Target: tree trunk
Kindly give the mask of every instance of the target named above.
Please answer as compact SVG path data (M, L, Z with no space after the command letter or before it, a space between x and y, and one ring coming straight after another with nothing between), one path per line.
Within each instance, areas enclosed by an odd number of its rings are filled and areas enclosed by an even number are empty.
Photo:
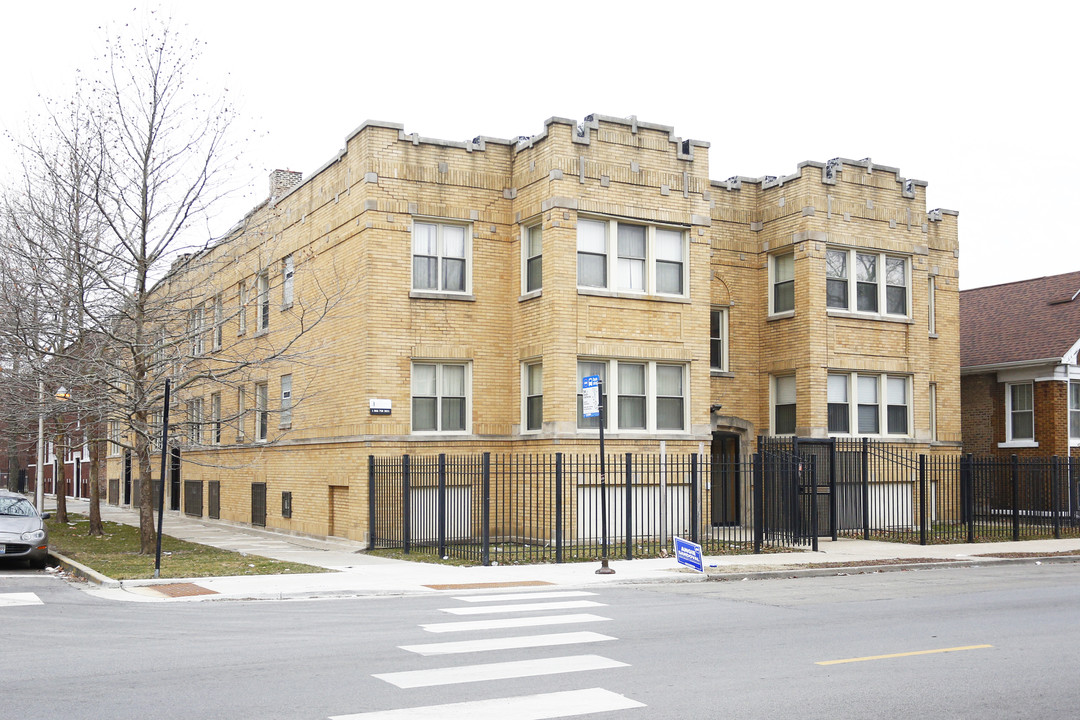
M102 441L98 437L98 431L101 423L94 423L89 430L93 434L89 442L90 461L89 492L89 536L99 536L104 535L100 509L100 462Z
M19 491L19 478L21 467L16 438L15 440L14 434L9 441L8 454L8 475L7 490L14 492Z
M64 437L62 432L57 432L54 444L54 489L56 497L56 505L55 520L59 523L68 523L66 504L66 479L64 471Z
M154 526L154 497L149 443L141 433L136 440L136 451L139 473L140 503L140 554L149 555L156 553L156 530Z

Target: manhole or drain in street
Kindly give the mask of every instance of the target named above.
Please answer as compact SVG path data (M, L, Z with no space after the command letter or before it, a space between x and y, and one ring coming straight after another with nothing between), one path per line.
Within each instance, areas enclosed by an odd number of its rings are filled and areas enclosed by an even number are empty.
M192 583L172 583L174 584L154 585L153 590L169 597L186 597L204 595L218 594L217 592L197 585Z
M423 586L437 590L461 590L484 589L547 586L554 585L554 583L543 581L515 581L513 582L496 582L474 583L448 584L432 584Z

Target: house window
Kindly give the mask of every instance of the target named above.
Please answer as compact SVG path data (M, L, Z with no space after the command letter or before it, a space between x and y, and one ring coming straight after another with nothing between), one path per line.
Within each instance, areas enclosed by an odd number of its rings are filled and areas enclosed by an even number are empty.
M929 408L930 434L932 443L938 441L937 416L937 383L929 383Z
M728 313L727 309L714 309L710 312L710 368L714 371L728 371L728 346L727 337Z
M282 309L287 308L292 306L294 298L294 260L292 255L288 255L282 261Z
M236 411L237 441L242 442L245 438L246 397L245 387L241 386L237 388L237 407Z
M523 241L524 273L525 281L523 289L525 293L537 291L542 288L542 226L538 224L525 229Z
M238 310L237 314L238 326L238 335L243 336L246 332L246 323L247 317L246 313L247 307L247 296L248 290L245 283L242 280L238 285Z
M221 395L218 391L211 395L211 425L210 429L211 435L211 444L217 445L221 443L222 438L221 425L221 414L222 410L221 401Z
M529 363L524 366L525 408L524 426L527 431L538 431L542 429L543 411L542 365L538 363Z
M283 428L291 427L292 391L292 379L291 374L281 376L280 382L280 389L281 393L280 408L279 426Z
M773 314L794 311L794 253L788 253L783 255L772 256L770 266L772 275L771 282L772 287L770 312Z
M155 411L151 413L149 430L151 451L155 453L160 452L163 432L164 428L163 411Z
M1007 441L1034 441L1034 433L1033 384L1029 383L1007 384Z
M907 258L878 253L863 252L847 249L829 248L826 252L826 299L828 308L857 312L905 317L909 315L909 262Z
M599 418L582 418L581 380L595 374L601 379L603 393L602 398L606 428L614 427L621 431L682 431L686 429L685 380L686 366L681 364L668 364L653 362L625 362L609 360L578 360L577 424L579 429L599 429ZM611 388L608 383L608 377L614 378ZM609 397L614 401L608 405Z
M849 434L850 430L849 375L829 374L827 381L828 420L828 433Z
M578 286L582 288L599 288L638 294L646 293L685 296L687 243L686 233L680 229L628 223L616 221L580 218L578 222L577 240L578 258ZM610 277L616 278L613 284L608 281Z
M1069 435L1072 440L1080 441L1080 382L1076 381L1069 382Z
M200 444L202 441L202 427L203 415L202 398L193 399L189 404L189 412L190 430L189 437L191 444Z
M412 432L464 433L468 431L468 366L463 363L414 363L412 369Z
M269 276L268 271L264 270L256 278L257 327L257 332L261 333L268 331L270 318L270 307Z
M123 432L123 425L118 421L109 421L109 456L118 456L122 454Z
M772 426L774 435L791 435L795 433L796 427L796 379L794 375L773 377L773 417Z
M468 239L466 226L431 222L415 222L413 228L413 279L412 286L414 290L454 293L466 293L468 288Z
M882 435L910 435L911 412L910 395L910 378L906 376L895 376L884 374L850 373L828 373L827 389L828 415L828 430L829 434ZM856 400L853 407L852 396Z
M191 310L190 315L191 349L191 354L194 356L202 355L204 351L204 308L200 306Z
M213 350L217 351L222 349L223 337L224 312L222 294L215 295L213 306L214 321L213 340Z
M268 383L260 383L255 385L255 405L256 427L256 441L261 442L267 441L268 437L269 418L268 403Z
M931 337L937 337L936 322L936 279L933 275L928 278L928 332Z

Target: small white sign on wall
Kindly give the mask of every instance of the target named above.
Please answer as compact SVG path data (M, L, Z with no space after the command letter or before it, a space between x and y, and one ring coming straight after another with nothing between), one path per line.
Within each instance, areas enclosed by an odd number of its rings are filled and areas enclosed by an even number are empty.
M391 415L392 407L391 399L382 399L374 398L369 400L369 411L371 415Z

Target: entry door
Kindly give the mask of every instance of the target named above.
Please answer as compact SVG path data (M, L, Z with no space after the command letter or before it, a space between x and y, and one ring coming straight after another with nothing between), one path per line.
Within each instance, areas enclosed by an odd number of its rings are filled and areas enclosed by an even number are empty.
M176 511L180 510L181 482L180 448L174 447L169 451L170 467L170 509Z
M334 536L347 537L349 526L348 522L349 508L349 486L329 486L328 536Z
M711 453L711 522L712 526L736 525L740 523L741 498L740 459L739 449L740 444L738 435L718 432L713 434Z
M124 485L123 496L123 505L132 505L132 456L130 451L125 449L123 459L123 481Z
M265 527L266 523L266 483L252 483L251 488L251 521L252 525Z

